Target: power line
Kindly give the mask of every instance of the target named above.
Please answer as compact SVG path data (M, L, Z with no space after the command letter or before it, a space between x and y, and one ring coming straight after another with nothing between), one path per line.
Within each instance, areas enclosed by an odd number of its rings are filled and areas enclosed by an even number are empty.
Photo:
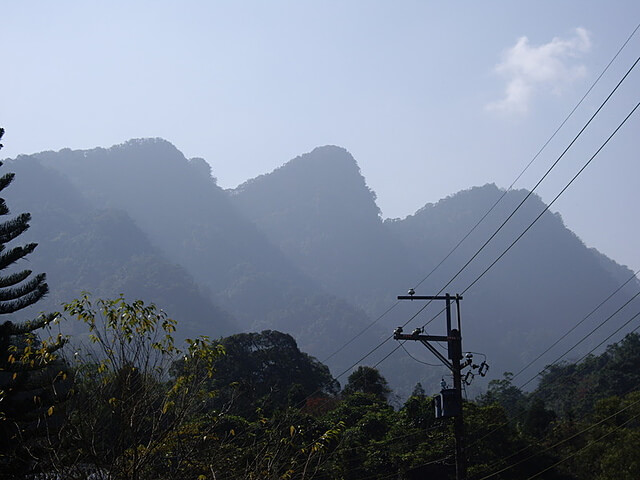
M555 161L511 213L494 232L472 256L458 271L435 295L441 294L471 263L484 249L502 229L522 206L555 167L586 129L637 65L640 60L639 56L615 87L592 115L587 122ZM493 262L468 286L462 291L462 295L467 291L489 271L528 231L555 202L582 172L608 143L611 139L634 112L640 104L638 104L628 115L587 162L569 182L517 238L502 253L497 259ZM423 326L423 328L431 322L435 317ZM430 301L423 307L425 308L432 302Z
M414 356L408 351L404 345L405 341L400 341L399 344L408 356L417 362L428 366L436 367L440 367L443 365L439 364L433 364L425 362L420 360Z
M463 294L468 290L476 283L514 246L542 216L586 168L626 122L637 109L640 105L640 101L609 136L590 158L563 188L556 196L529 225L509 246L499 257L495 260L468 286L463 290ZM633 298L627 301L616 313L625 306L639 294L636 294ZM640 56L633 65L635 66L640 59ZM526 385L536 377L534 377L522 386ZM487 435L491 434L493 432L489 432Z
M640 28L640 24L638 24L603 70L576 105L532 159L512 183L509 188L510 190L557 134L559 130L563 127L577 109L604 75L635 34ZM430 273L416 285L419 286L442 264L477 227L490 213L506 194L506 190L502 195L474 226ZM345 348L369 329L384 317L397 306L398 302L392 305L382 314L336 351L323 361L327 361ZM579 136L602 107L606 103L629 73L627 73L588 122L578 135ZM389 336L363 357L359 362L365 359L385 343L393 337ZM438 294L442 292L479 253L478 251L466 265L442 288ZM428 306L432 302L429 302L420 309L418 313L409 319L403 326L405 326ZM506 223L515 211L504 221ZM573 143L572 142L562 155L568 150ZM538 186L544 178L543 177L534 188ZM560 160L561 156L554 164L551 168ZM497 232L486 242L488 243ZM630 70L636 67L634 63ZM486 244L481 247L482 250ZM533 192L532 190L527 197ZM545 175L549 173L550 169ZM498 230L502 228L503 224Z
M334 378L338 379L347 373L353 368L358 365L376 351L394 337L390 335L381 342L362 357L339 375ZM427 307L428 305L423 306L402 325L403 327L405 326L414 319ZM389 353L383 360L390 356ZM381 361L376 364L376 365L380 365ZM392 354L395 350L391 352Z
M400 303L401 302L397 301L389 307L385 312L380 315L357 334L353 337L337 350L322 361L322 363L326 363L330 359L339 353L345 348L358 338L396 307Z
M500 260L505 256L508 251L533 227L542 216L572 184L589 165L635 112L640 105L640 101L626 116L594 153L583 165L578 171L553 199L525 229L478 277L462 291L463 295L473 286ZM513 215L512 213L499 228L462 268L436 295L439 295L471 262ZM623 78L616 86L614 90L618 88L640 60L639 56L632 66L627 72ZM432 302L429 301L414 315L406 322L402 326L406 326L409 322L425 309ZM359 360L366 358L390 339L390 336ZM592 121L594 117L608 100L612 96L613 92L611 92L601 106L591 118L587 124ZM555 166L564 153L566 153L568 147L551 167ZM577 135L571 143L572 145L580 134ZM587 125L584 126L579 133L583 132ZM516 210L523 204L524 200L518 206ZM432 321L435 317L434 316L425 326ZM525 200L530 196L526 195ZM549 174L549 169L545 175ZM540 180L536 186L540 184Z
M374 368L376 368L394 353L399 349L401 345L398 345L392 350L384 357L376 363L373 367Z
M542 216L568 188L595 158L633 114L640 105L640 101L630 112L589 159L553 199L517 238L469 285L463 290L463 294L467 291L485 275L533 226ZM337 378L341 377L385 344L393 336L389 336L370 351L353 365L336 377ZM429 302L422 307L408 320L404 323L403 327L420 314L431 302ZM398 350L398 346L388 354L375 365L377 366ZM622 79L626 78L630 72L637 64L640 59L639 57ZM438 294L442 292L446 286L454 280L452 279ZM616 85L616 89L621 84L622 80ZM611 98L611 93L607 98ZM594 118L592 116L590 121Z
M640 61L640 57L638 57L619 82L569 144L524 198L498 228L460 269L439 292L440 293L456 279L462 272L484 249L521 207L537 188L557 165L567 152L574 144L602 109ZM473 285L516 243L541 216L573 182L591 162L600 151L609 141L626 121L633 113L637 107L637 105L632 111L614 131L605 142L554 199L518 238L498 257L494 263L473 282L462 293L466 292Z
M484 480L493 477L527 461L539 455L557 447L566 442L588 431L610 419L613 418L626 410L640 403L640 399L639 399L596 423L592 424L586 428L570 436L547 447L542 450L499 470L481 478L478 480ZM522 452L522 450L498 461L504 461ZM635 418L640 415L640 413L632 417Z
M469 447L483 440L505 426L510 422L508 421L502 423L495 428L484 435L470 444ZM519 389L523 387L532 380L538 375L543 373L544 369L537 374L531 379L526 383L515 388ZM623 395L630 393L633 389L638 387L640 385L636 385L625 392ZM513 420L520 418L525 412L521 412L521 413L514 417ZM638 330L640 327L640 325L633 330L628 333L632 333ZM587 355L593 352L597 347L595 347L587 353ZM631 319L631 320L639 315L640 315L640 312ZM611 345L619 344L621 342L619 341ZM580 359L581 360L586 357L586 355ZM550 364L554 365L555 363Z
M536 362L578 327L583 323L618 292L632 280L637 278L636 277L640 271L638 270L622 284L616 289L605 299L601 302L582 319L545 350L534 359L532 360L518 371L512 378L517 378L520 374Z
M550 365L556 364L565 356L572 351L600 328L603 326L623 309L636 298L640 295L640 291L639 291L629 299L621 306L614 312L608 316L605 320L601 322L588 333L584 336L576 343L570 348L561 355L554 360ZM534 380L538 375L546 370L546 366L542 371L530 378L528 381L521 385L521 388L524 387Z
M590 354L601 346L612 337L619 332L622 328L626 327L629 323L639 316L640 316L640 311L634 315L626 322L608 336L591 350L582 356L576 363L580 362ZM635 329L631 332L635 332L640 326Z
M503 199L509 191L511 191L517 182L546 148L572 116L604 75L623 50L640 27L640 22L618 50L571 111L559 125L552 134L510 185L493 204L474 226L469 231L448 253L413 289L416 289L423 283L446 261L487 217Z
M593 440L574 452L552 465L546 468L534 475L527 478L527 480L533 479L553 468L576 455L582 451L600 441L606 437L619 430L632 421L639 417L640 417L640 413L630 418L624 422L598 438Z
M464 289L462 293L464 293L474 285L511 249L529 230L568 188L586 168L615 135L619 130L635 112L640 105L640 102L639 102L609 136L605 141L590 158L554 198L530 224L509 246L506 250L483 271L471 284ZM633 65L635 66L640 60L640 56Z

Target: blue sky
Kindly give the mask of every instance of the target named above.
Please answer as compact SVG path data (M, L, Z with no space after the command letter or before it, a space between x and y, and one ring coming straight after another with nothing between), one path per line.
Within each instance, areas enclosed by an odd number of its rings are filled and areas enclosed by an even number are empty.
M247 179L269 171L319 145L334 144L347 148L356 158L370 187L376 191L384 217L403 217L458 190L490 182L507 188L590 86L640 20L640 1L435 2L431 1L255 1L227 2L109 1L27 1L1 3L0 42L2 49L0 84L0 122L6 129L3 158L50 149L107 147L137 137L164 137L189 157L205 157L222 187L233 187ZM553 208L586 243L635 270L640 268L638 236L640 113L636 114ZM608 106L540 189L543 200L550 200L639 100L640 72L634 71ZM640 54L639 31L566 126L515 187L531 188Z

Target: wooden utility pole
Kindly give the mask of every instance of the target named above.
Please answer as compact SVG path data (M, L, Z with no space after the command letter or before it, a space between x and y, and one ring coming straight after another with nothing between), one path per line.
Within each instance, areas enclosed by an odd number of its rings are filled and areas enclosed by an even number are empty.
M453 375L454 396L453 405L445 405L446 398L441 395L443 413L447 406L447 412L444 416L453 416L456 454L456 480L466 480L466 463L464 445L464 427L462 403L462 380L461 371L463 367L462 362L462 347L460 305L461 296L457 294L453 296L447 294L443 296L416 296L412 288L407 296L397 296L398 300L444 300L446 304L446 324L447 332L446 336L440 335L423 335L423 329L419 328L408 334L403 333L402 327L398 327L394 332L394 339L419 341L425 345L446 367L450 369ZM429 342L446 342L448 346L448 353L447 358ZM451 307L451 300L456 301L457 323L457 328L452 328Z

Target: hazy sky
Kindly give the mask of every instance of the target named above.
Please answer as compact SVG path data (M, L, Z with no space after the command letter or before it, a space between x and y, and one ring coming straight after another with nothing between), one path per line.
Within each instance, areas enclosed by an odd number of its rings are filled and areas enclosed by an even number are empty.
M490 182L507 188L581 97L640 21L640 1L410 1L119 1L4 1L0 2L0 124L6 128L2 158L45 150L106 147L137 137L164 137L190 157L205 157L222 187L233 187L247 179L269 171L318 145L335 144L346 148L355 156L370 187L376 192L384 217L403 217L458 190ZM640 116L638 112L553 208L585 242L635 270L640 268L639 232ZM640 99L640 65L540 190L543 200L550 200ZM530 189L640 54L639 31L567 125L515 187Z

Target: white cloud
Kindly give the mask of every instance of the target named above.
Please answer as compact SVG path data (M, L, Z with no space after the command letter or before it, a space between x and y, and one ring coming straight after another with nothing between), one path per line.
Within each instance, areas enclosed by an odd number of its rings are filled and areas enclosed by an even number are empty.
M495 72L507 78L504 99L487 104L487 109L509 113L526 113L534 93L541 88L550 90L556 94L560 94L563 88L573 81L585 75L586 71L584 65L576 64L575 60L590 50L591 44L588 31L583 28L577 28L573 37L566 39L554 37L549 43L537 46L530 45L527 37L520 37L515 45L504 53L502 62L495 67Z

